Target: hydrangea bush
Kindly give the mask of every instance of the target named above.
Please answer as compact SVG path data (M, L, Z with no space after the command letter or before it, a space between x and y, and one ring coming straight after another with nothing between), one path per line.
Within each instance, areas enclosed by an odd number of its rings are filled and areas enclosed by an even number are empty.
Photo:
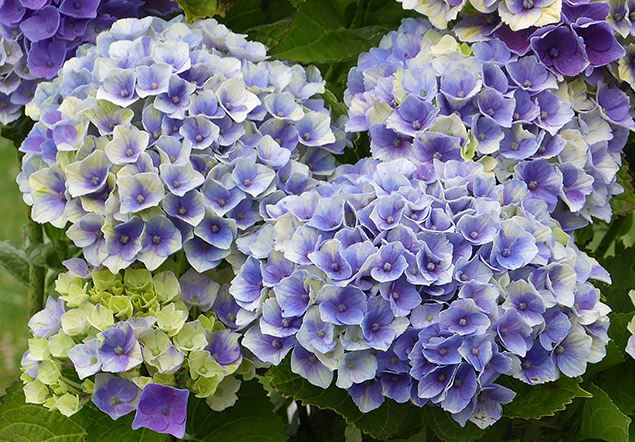
M5 0L0 3L0 123L5 125L17 119L21 114L22 107L32 99L38 82L54 78L66 60L74 56L77 48L84 43L94 43L97 35L106 30L118 19L129 17L139 17L149 14L166 17L179 11L179 7L175 0L136 0L130 1L108 0Z
M349 143L343 131L331 122L331 115L316 94L324 92L324 83L317 69L265 60L266 47L235 34L213 20L203 20L190 27L177 18L169 23L157 18L118 20L110 31L99 34L96 45L81 47L77 56L65 64L56 80L39 85L26 113L38 121L22 145L23 171L18 178L25 202L32 206L33 220L63 228L70 220L67 236L82 250L87 261L94 267L103 265L115 273L138 260L153 271L170 255L183 249L191 266L199 272L208 271L236 251L235 240L239 237L250 243L259 232L253 229L266 215L262 204L312 189L319 178L329 175L336 168L333 154L341 153Z
M21 361L22 379L0 399L0 440L75 439L166 442L170 440L429 440L583 440L630 441L635 359L635 320L626 295L633 286L635 194L627 165L631 162L635 65L631 3L621 1L553 0L245 1L233 8L231 0L0 0L0 125L26 114L1 132L17 144L22 167L16 181L29 210L24 249L0 241L0 264L26 284L31 338Z
M263 362L277 365L291 351L291 369L313 384L327 389L336 375L335 386L347 390L362 412L370 412L389 398L401 402L438 404L463 425L469 419L484 429L501 417L501 405L512 401L515 392L496 383L500 376L511 376L533 385L584 374L587 364L600 361L605 353L609 309L588 279L607 280L608 274L592 259L578 250L549 214L547 203L535 198L524 182L516 178L496 187L494 177L479 164L450 161L417 166L405 159L382 162L366 159L353 166L340 166L333 180L299 196L287 196L272 207L272 233L267 255L250 255L229 289L237 304L250 311L263 306L258 323L247 331L241 343Z
M437 32L423 19L406 19L398 30L385 36L379 46L360 56L358 66L350 71L345 99L350 109L347 131L370 131L372 157L383 160L414 157L420 163L429 164L434 160L478 160L495 172L500 183L514 177L526 182L533 197L543 200L568 231L582 227L596 217L608 222L611 217L610 197L624 191L615 179L621 163L621 153L635 124L629 112L631 106L630 97L608 80L612 77L603 66L618 59L624 51L611 32L610 46L595 65L584 62L589 78L572 77L582 72L562 72L543 58L543 51L529 46L522 51L504 40L491 36L470 45L460 44L454 37L464 37L455 26L453 32ZM564 37L557 37L559 44L565 41Z
M189 393L204 399L212 410L220 411L232 405L237 399L240 380L235 374L241 365L242 357L238 341L241 336L221 323L211 309L217 298L220 286L205 276L192 271L185 273L179 280L170 270L153 274L147 269L127 269L123 274L114 274L106 270L86 274L86 262L76 259L67 264L72 270L59 276L55 285L58 298L48 297L45 308L30 319L29 326L33 336L22 359L24 389L27 403L39 404L68 416L75 415L89 400L114 420L132 412L136 412L132 428L146 427L162 433L168 433L180 438L184 436Z

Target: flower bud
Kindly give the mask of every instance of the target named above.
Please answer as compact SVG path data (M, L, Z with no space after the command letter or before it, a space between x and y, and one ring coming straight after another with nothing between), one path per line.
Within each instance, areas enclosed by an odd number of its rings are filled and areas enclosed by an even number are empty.
M187 310L177 310L176 305L173 303L163 307L156 315L158 328L165 332L170 336L176 335L183 327L188 316Z
M28 403L39 404L43 404L46 400L48 396L49 392L48 388L45 384L38 380L34 380L25 384L23 388L25 396L25 402Z
M155 291L160 302L164 303L170 302L181 295L181 290L179 282L174 273L166 271L155 275L152 279Z
M67 417L71 416L80 410L79 397L70 393L66 393L57 399L53 405L52 409L56 409L62 414Z
M178 334L174 336L173 340L176 347L183 352L188 352L202 350L207 346L208 342L205 335L204 329L199 321L187 322Z
M66 358L66 352L70 349L75 346L74 340L62 331L61 331L49 338L48 348L52 356L56 358Z

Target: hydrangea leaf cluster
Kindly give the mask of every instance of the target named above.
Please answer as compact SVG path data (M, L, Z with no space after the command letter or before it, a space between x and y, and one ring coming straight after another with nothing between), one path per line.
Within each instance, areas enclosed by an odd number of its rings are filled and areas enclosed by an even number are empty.
M66 235L82 250L87 261L94 267L103 265L115 273L137 261L154 271L170 255L183 249L191 266L201 273L215 267L224 259L234 256L236 238L251 234L264 215L261 204L314 188L316 179L331 174L335 167L334 153L341 153L350 142L340 128L334 125L322 99L315 95L324 92L324 83L317 68L266 60L266 47L249 41L211 19L186 25L180 16L168 22L155 17L118 20L109 31L99 34L96 45L81 47L77 57L66 62L56 80L38 85L34 100L27 105L27 114L38 121L20 148L25 154L18 182L35 221L61 227L71 223Z
M340 165L333 179L300 196L288 196L267 208L271 215L269 241L248 257L228 290L242 309L258 312L258 322L246 331L241 344L263 362L276 365L289 354L292 370L316 386L345 388L363 413L379 407L387 397L401 403L439 405L463 425L469 420L484 428L501 418L501 405L512 401L516 393L496 382L500 376L511 376L532 385L584 374L587 364L600 361L606 350L609 308L600 301L600 293L588 279L610 280L606 271L579 249L549 214L547 203L533 197L525 182L516 178L499 185L480 163L453 160L418 165L404 158L384 162L366 158L355 165Z
M438 33L423 19L405 19L398 30L385 36L379 46L360 56L358 66L351 70L345 95L350 119L346 127L350 132L369 131L373 158L388 161L400 158L414 158L418 163L430 165L433 160L473 160L482 162L488 170L494 170L500 183L513 178L524 180L534 198L542 200L567 231L582 227L596 217L609 222L611 216L610 197L623 191L615 178L621 164L621 155L630 131L635 129L629 97L596 69L593 77L566 79L556 73L535 53L519 53L494 37L468 45L459 43L450 32Z
M118 19L144 16L149 14L166 17L181 10L175 0L136 0L123 2L119 0L5 0L0 3L0 124L8 124L19 117L23 106L32 99L38 82L54 78L66 60L74 56L78 47L85 43L94 43L98 34L107 29Z
M77 258L65 264L72 270L60 275L56 281L57 298L48 297L45 308L30 319L29 327L33 335L22 359L22 378L27 402L39 404L68 416L78 412L89 400L113 419L135 412L132 429L144 427L181 438L184 434L187 415L187 402L190 394L204 399L213 410L220 411L234 404L241 381L237 375L243 361L238 334L217 321L212 309L221 286L205 276L190 270L179 279L169 270L153 274L147 269L128 269L120 275L104 270L88 275L76 272L88 264Z

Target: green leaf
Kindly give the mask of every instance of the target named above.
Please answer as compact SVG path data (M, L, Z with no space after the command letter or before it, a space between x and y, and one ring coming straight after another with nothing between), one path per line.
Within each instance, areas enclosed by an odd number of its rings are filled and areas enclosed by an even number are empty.
M255 379L248 382L243 382L238 394L239 399L235 405L221 412L214 412L204 401L191 397L188 406L188 413L187 432L190 440L204 442L244 442L251 441L274 442L282 442L288 440L285 431L286 426L280 415L273 412L273 405L269 400L265 390Z
M224 16L231 6L232 4L231 0L177 0L179 4L185 13L186 18L191 24L195 19L200 18L212 17L216 15Z
M29 265L24 251L13 246L7 241L0 241L0 263L10 274L16 278L16 280L25 285L28 285L29 275Z
M298 5L294 5L288 0L240 0L240 6L230 9L223 21L233 32L249 33L249 29L260 26L277 22L281 20L291 18L297 11Z
M330 409L343 416L347 422L354 425L363 432L368 434L375 438L382 439L393 437L408 437L420 430L424 421L420 417L422 413L422 409L410 404L398 404L388 398L380 408L367 413L362 413L354 403L346 391L333 386L323 389L312 385L302 377L291 372L288 357L278 366L270 368L266 375L271 378L271 385L286 396L295 398L305 404L313 405L323 409Z
M624 192L613 197L610 202L614 215L625 215L635 210L635 190L632 183L633 179L629 172L629 166L625 159L617 175L617 183L621 185L624 189Z
M328 63L342 61L356 57L362 52L366 51L377 44L382 36L388 31L388 27L375 25L352 29L348 29L341 14L334 5L333 0L307 0L301 4L297 13L282 41L269 52L273 56L295 62L316 63Z
M241 0L240 7L231 8L222 22L235 32L246 33L250 39L258 41L270 48L276 46L284 36L288 30L293 18L297 11L298 5L290 0Z
M57 412L52 412L39 405L31 404L26 405L21 383L17 382L8 388L6 395L0 397L0 441L5 442L154 442L163 442L168 440L166 436L147 429L137 430L131 430L131 424L135 413L122 417L114 423L110 417L96 408L92 403L87 404L82 410L69 418L64 416Z
M57 228L48 223L43 225L44 231L46 235L51 241L58 240L64 241L68 241L66 234L67 229L63 229ZM70 223L66 225L70 227Z
M47 243L39 243L31 245L26 249L26 258L29 263L41 267L58 270L65 270L62 262L76 255L78 249L66 240L55 240Z
M511 378L500 379L500 383L516 392L517 394L513 402L503 406L503 415L512 418L526 418L538 419L545 416L553 416L555 412L563 410L577 397L586 398L591 397L591 394L580 387L581 378L572 378L562 377L557 381L540 385L532 386Z
M414 435L407 439L391 439L390 442L426 442L428 434L427 433L427 428L424 428L422 431Z
M579 436L584 439L598 439L610 442L629 442L629 426L632 420L623 413L620 410L606 393L602 389L593 384L588 388L593 395L593 398L585 402L584 410L582 416L582 424L580 429Z
M327 88L322 96L325 102L326 106L331 108L332 115L334 120L335 120L341 116L347 114L347 107L343 102L339 101L337 97Z
M404 10L404 9L400 3L394 1L376 0L370 0L370 3L368 7L368 14L364 21L364 25L380 25L392 29L398 28L404 18L409 17L421 17L417 12Z
M5 126L0 124L0 133L2 137L11 141L16 149L20 146L32 128L35 123L35 121L28 117L22 115L19 119Z
M631 277L635 272L635 247L631 247L623 249L616 250L615 256L604 259L600 262L610 274L612 278L612 283L608 284L600 283L596 284L600 289L602 295L606 297L606 302L614 312L629 312L633 310L633 305L627 294L631 289L635 289L635 278Z
M627 355L627 360L622 364L604 372L594 379L594 383L610 396L611 400L619 407L621 411L627 415L631 415L635 414L635 390L631 387L635 385L635 361Z
M362 442L362 439L363 440L361 431L354 426L349 424L346 428L345 431L345 441L348 442Z
M461 427L457 422L452 419L449 413L438 407L426 406L426 420L433 431L442 441L449 442L469 442L480 439L486 432L479 428L471 422L466 423L465 427Z
M585 376L589 376L593 374L604 372L606 370L622 363L625 361L625 357L624 348L620 349L618 345L612 340L606 345L606 355L601 361L595 364L590 364L587 368ZM610 327L609 332L614 329L614 327Z
M631 311L630 313L610 313L609 316L611 324L609 328L609 336L621 351L625 350L627 342L631 335L627 328L628 325L631 321L635 313ZM628 298L627 293L623 295Z

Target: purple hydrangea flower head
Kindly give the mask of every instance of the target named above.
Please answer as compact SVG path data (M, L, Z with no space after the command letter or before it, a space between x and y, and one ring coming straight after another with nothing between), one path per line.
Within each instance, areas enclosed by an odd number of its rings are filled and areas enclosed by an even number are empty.
M21 148L28 154L20 181L35 220L62 228L70 220L69 236L77 246L85 249L87 263L96 268L104 265L114 272L140 262L153 271L170 257L182 250L191 266L199 272L207 271L247 250L256 227L271 215L264 209L284 195L298 195L313 188L317 179L324 180L335 171L334 153L340 153L351 143L342 126L344 120L334 121L317 94L324 93L324 82L317 70L266 60L265 47L248 41L213 20L187 25L181 16L169 22L157 17L113 21L111 29L102 31L96 44L84 46L75 57L65 62L67 49L54 47L72 41L47 38L33 42L31 46L42 45L44 49L30 52L46 70L52 56L53 67L65 63L56 80L39 84L28 106L28 113L37 123ZM61 15L59 27L68 27L68 20L95 23L109 4L108 17L125 8L114 0L85 0L35 8L24 13L34 20L51 21L51 11ZM4 106L0 95L0 115L15 111L10 101ZM8 82L0 75L0 94L7 92ZM125 14L138 15L139 4L133 3Z
M49 298L47 308L35 315L30 325L35 336L22 360L23 378L27 390L40 384L35 383L39 376L51 389L28 397L40 404L42 393L52 397L53 389L68 387L68 379L58 376L61 367L75 371L81 381L67 391L70 396L82 395L75 412L90 400L113 420L137 410L133 428L146 427L181 437L186 418L187 397L190 391L207 400L220 390L215 390L216 386L239 382L233 375L241 364L246 350L239 342L244 335L237 331L254 321L255 315L239 307L229 295L227 283L222 287L191 268L178 279L171 271L152 272L140 266L115 274L106 269L101 270L91 269L85 261L75 257L76 262L65 262L71 270L59 275L54 286L60 299ZM163 375L162 384L137 383L134 374L143 372ZM232 405L231 401L224 403L208 400L210 407L218 411ZM142 394L142 388L153 390L153 385L162 387L149 396ZM148 224L158 221L159 231L166 217L154 217ZM286 348L295 343L295 337L290 336ZM236 392L239 386L233 386L232 391ZM179 380L172 376L178 372Z
M11 91L0 88L0 102L5 98L13 104L2 124L8 124L20 115L20 108L33 98L34 89L38 81L54 79L65 61L74 56L76 48L84 43L95 43L97 34L109 28L117 19L142 15L152 11L152 15L166 17L180 11L176 2L167 1L150 7L151 2L137 1L124 4L118 0L66 0L53 2L38 0L6 1L0 9L0 20L6 27L2 41L5 55L0 58L0 64L3 68L0 77L0 84L10 81L13 86ZM78 92L81 84L75 84L73 88ZM66 88L65 93L72 92Z
M187 417L187 404L189 395L189 391L159 384L150 383L145 386L139 398L139 402L134 420L132 424L132 429L138 429L143 427L148 428L163 434L170 434L178 438L184 437Z
M351 70L344 100L348 108L347 129L352 132L369 131L372 157L385 162L405 157L430 166L433 161L473 160L491 161L499 183L513 175L518 177L525 164L543 159L553 172L540 165L549 184L539 197L548 203L550 212L563 221L563 229L570 231L585 225L595 217L608 220L610 198L618 191L615 174L604 176L605 185L590 184L594 166L580 155L574 163L566 145L574 136L576 148L588 156L597 142L613 143L615 155L608 161L619 167L618 151L624 148L625 137L616 135L617 131L634 129L630 101L615 79L627 81L635 87L635 68L627 61L635 57L615 35L607 18L610 9L601 3L591 5L549 0L506 0L470 3L474 10L459 16L461 20L450 30L445 30L444 6L447 2L439 0L404 0L403 6L428 16L433 26L442 28L440 40L426 37L432 25L423 19L404 19L400 28L385 36L379 47L360 55L358 65ZM564 185L559 169L560 163L575 166L580 174L569 168L568 187ZM594 132L597 138L587 138L595 123L605 128ZM465 2L454 2L458 12ZM425 48L426 57L420 56L421 47ZM538 164L527 168L537 170Z
M237 304L257 315L242 342L258 361L276 365L288 356L293 372L324 389L335 380L335 387L346 389L362 412L381 406L386 397L397 402L434 403L448 411L461 424L470 419L486 427L501 417L501 407L513 399L514 392L494 383L500 376L514 376L530 384L546 383L558 376L578 376L589 362L597 360L588 344L606 345L595 337L608 312L590 283L579 284L571 261L592 262L572 244L556 239L553 229L560 224L550 217L547 203L533 196L526 182L517 178L497 186L495 175L476 162L432 160L428 167L415 159L364 159L354 165L339 166L329 181L319 181L308 193L276 197L266 209L266 254L261 247L254 247L228 290ZM576 351L576 342L584 342L584 351Z

